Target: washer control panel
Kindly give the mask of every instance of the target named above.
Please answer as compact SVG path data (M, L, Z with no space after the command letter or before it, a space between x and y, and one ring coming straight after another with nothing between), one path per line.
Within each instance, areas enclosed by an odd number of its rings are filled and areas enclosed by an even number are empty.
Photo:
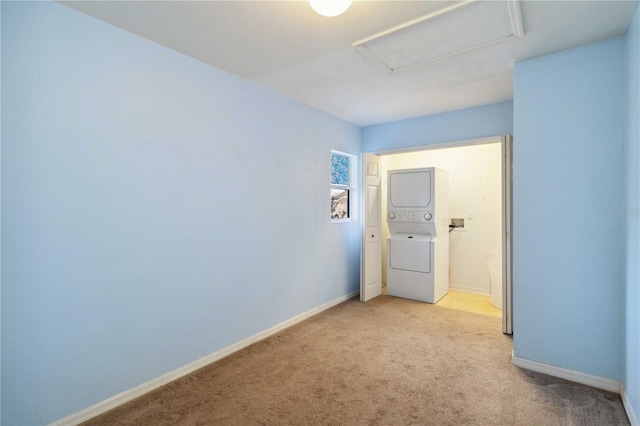
M432 221L433 217L432 213L418 210L414 211L401 210L399 211L396 210L388 212L388 219L392 221L403 222L425 222Z

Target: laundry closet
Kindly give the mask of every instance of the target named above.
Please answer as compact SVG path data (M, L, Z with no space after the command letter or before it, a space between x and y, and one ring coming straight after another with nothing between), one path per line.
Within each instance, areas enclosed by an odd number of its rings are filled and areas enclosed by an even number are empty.
M435 304L450 291L492 296L491 301L497 308L502 308L502 246L503 213L502 146L498 139L496 142L385 155L381 156L381 211L382 285L390 294ZM412 261L406 251L414 255L419 252L431 257L431 261L409 265ZM413 297L412 287L430 288L428 295ZM447 215L446 226L436 226L435 215ZM407 188L414 188L416 196L409 196L400 189L404 179ZM443 290L428 280L445 281ZM442 260L442 250L447 250L448 258L445 264ZM430 183L429 194L419 189ZM395 206L403 202L410 207Z

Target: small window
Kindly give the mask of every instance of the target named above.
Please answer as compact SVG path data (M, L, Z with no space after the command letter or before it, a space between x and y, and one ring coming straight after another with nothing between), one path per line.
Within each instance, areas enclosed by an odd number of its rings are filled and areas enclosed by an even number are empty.
M338 222L355 220L356 216L355 212L356 184L356 156L335 151L332 151L331 156L331 218L332 222Z

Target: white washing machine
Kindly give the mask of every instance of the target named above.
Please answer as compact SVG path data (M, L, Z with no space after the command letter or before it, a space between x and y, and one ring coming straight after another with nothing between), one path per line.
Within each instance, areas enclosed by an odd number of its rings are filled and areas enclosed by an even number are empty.
M448 194L448 172L434 167L427 168L394 170L388 171L388 189L387 218L390 234L387 244L387 294L394 296L434 303L447 294L449 285L449 226L450 220Z

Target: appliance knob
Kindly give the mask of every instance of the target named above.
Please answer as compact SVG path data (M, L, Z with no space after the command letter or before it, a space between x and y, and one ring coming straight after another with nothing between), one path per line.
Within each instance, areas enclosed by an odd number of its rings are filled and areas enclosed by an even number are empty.
M427 220L431 220L432 218L433 217L431 213L426 213L424 216L425 219Z
M388 215L389 219L393 219L392 220L396 218L396 213L392 211L391 213L390 211Z

